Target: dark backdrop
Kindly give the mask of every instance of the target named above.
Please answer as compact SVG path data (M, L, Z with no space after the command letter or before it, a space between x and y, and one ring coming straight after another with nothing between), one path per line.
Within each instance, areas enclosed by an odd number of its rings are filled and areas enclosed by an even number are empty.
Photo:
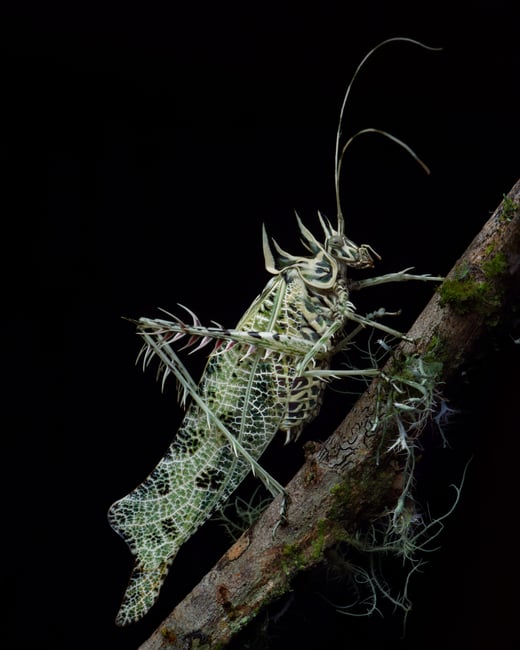
M106 524L106 509L147 475L167 447L181 419L172 384L162 397L153 379L133 367L139 344L125 316L156 315L158 306L175 311L178 301L193 308L204 322L235 323L267 281L261 250L261 222L288 251L300 251L293 210L318 234L317 208L334 219L333 152L338 112L348 80L363 55L381 39L402 34L445 49L435 54L404 44L389 46L374 57L356 83L344 127L346 134L369 125L388 130L411 145L433 170L428 178L400 148L372 135L356 142L345 162L341 193L349 237L372 245L382 256L379 273L414 265L419 272L446 273L519 175L520 54L513 2L432 3L326 2L316 3L56 3L20 3L1 10L3 217L3 346L7 425L4 430L4 573L10 626L2 627L2 648L136 648L222 554L228 542L220 527L210 522L180 553L158 605L142 623L121 631L112 624L131 566L130 552ZM437 440L426 454L418 487L423 502L439 513L451 503L450 483L459 481L465 461L474 454L461 502L440 540L442 547L415 582L407 639L427 647L454 642L506 646L512 640L509 579L516 556L513 462L517 431L518 349L511 334L462 379L450 403L461 412L449 434L452 450L442 450ZM269 633L272 647L362 647L374 640L398 640L401 621L387 608L384 618L356 621L335 613L316 593L348 602L348 593L330 592L319 582L299 585L291 605ZM431 286L389 286L355 298L361 312L377 307L404 308L398 327L406 328L431 295ZM284 448L278 440L266 461L274 475L287 481L302 462L301 444ZM340 405L312 428L303 439L323 439L338 420ZM189 368L197 375L205 359L192 356Z

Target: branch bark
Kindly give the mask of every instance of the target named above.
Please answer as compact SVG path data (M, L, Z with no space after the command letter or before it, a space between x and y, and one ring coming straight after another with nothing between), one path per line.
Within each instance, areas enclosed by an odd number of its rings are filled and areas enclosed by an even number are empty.
M395 502L403 471L393 454L383 454L377 465L375 459L380 443L378 430L372 431L380 379L376 379L359 399L342 423L321 448L309 453L306 462L287 487L289 498L287 525L279 527L273 540L272 531L278 519L279 503L276 499L252 528L245 532L183 601L178 605L140 649L147 650L210 648L228 643L263 607L289 590L291 580L298 572L309 569L322 562L324 552L345 539L345 531L355 531L385 510L388 505ZM389 375L399 355L433 354L440 363L437 380L447 385L469 360L476 345L490 329L498 325L518 297L520 281L520 179L466 250L412 327L409 334L417 343L402 343L384 369Z

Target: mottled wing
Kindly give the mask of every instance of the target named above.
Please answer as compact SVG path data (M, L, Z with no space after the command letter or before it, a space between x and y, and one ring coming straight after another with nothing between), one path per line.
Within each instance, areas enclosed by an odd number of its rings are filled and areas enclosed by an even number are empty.
M175 439L162 459L147 479L132 492L112 505L109 512L109 523L126 541L137 561L116 621L121 626L140 619L154 603L169 567L181 545L193 534L230 495L250 471L250 465L243 457L235 455L229 442L196 403L192 401ZM237 344L228 350L211 355L199 385L199 393L209 408L251 455L257 459L275 435L284 416L285 409L283 396L291 379L283 375L289 366L266 357L264 349L251 354L248 346ZM254 316L264 311L266 299L268 305L279 304L279 313L270 316L275 320L280 317L282 301L276 300L284 283L280 280L271 284L268 294L254 304L255 315L249 311L248 325L261 326Z

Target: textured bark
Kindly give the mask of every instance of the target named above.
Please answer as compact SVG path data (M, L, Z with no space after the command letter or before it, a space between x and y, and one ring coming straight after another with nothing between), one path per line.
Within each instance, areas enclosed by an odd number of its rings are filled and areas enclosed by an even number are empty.
M277 521L279 508L278 499L269 507L257 523L238 540L142 646L142 650L208 648L224 646L266 605L287 591L293 576L323 561L323 552L346 538L346 531L354 531L395 502L401 477L400 465L391 454L385 454L377 466L374 459L378 446L378 431L371 428L376 410L376 393L379 380L375 380L359 399L340 426L320 448L309 451L307 461L287 487L289 498L287 525L279 527L273 539L272 531ZM520 180L480 231L408 333L417 343L401 343L396 354L433 353L442 364L438 380L447 384L468 362L477 342L501 322L518 296L520 273ZM391 358L386 368L391 375L393 362Z

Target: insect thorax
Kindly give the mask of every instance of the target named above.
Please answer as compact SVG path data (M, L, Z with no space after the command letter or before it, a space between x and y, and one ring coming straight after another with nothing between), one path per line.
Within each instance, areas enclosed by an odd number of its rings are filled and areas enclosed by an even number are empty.
M304 426L318 414L321 404L325 385L321 379L303 374L308 369L328 369L335 338L340 332L346 319L344 314L352 309L344 277L339 277L331 289L323 289L310 285L302 278L298 268L286 268L281 274L274 277L240 322L237 328L249 331L272 332L276 335L288 335L294 340L304 340L306 345L299 354L272 351L260 353L270 385L271 408L281 414L276 428L287 432L287 438L296 439ZM313 346L317 346L306 367L302 367L302 361Z

